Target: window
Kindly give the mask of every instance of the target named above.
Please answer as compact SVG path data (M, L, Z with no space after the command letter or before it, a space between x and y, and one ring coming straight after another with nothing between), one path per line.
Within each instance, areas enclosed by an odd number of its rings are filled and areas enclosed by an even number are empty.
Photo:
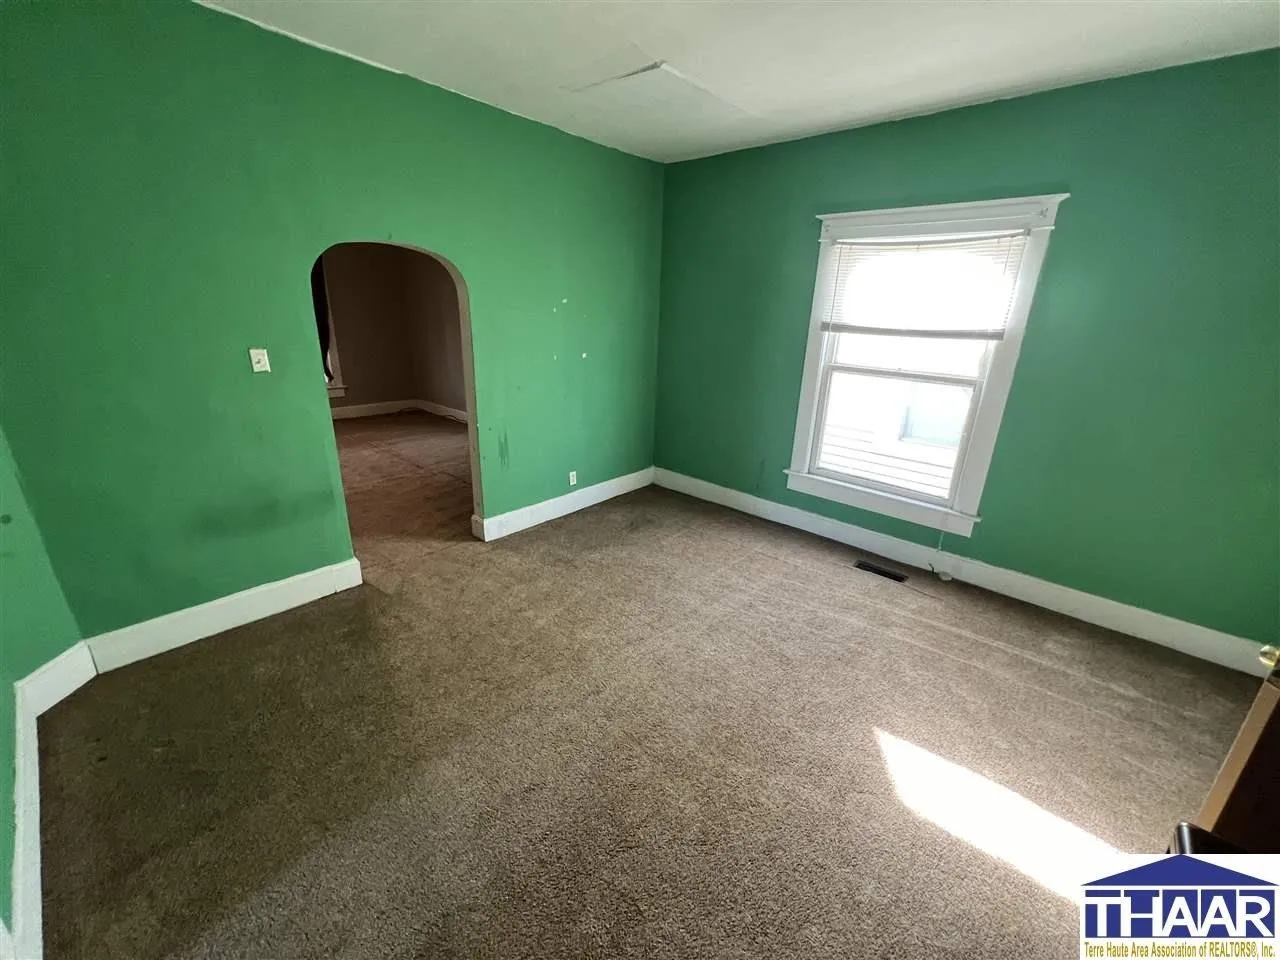
M967 536L974 524L1035 285L1062 195L823 216L817 276L791 470L787 470L788 488Z

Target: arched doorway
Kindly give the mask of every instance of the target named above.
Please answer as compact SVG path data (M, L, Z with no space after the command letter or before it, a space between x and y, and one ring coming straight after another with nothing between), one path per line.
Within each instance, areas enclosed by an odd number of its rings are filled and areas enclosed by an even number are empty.
M353 241L331 245L314 260L309 280L353 540L361 560L375 560L388 550L432 549L435 545L470 538L474 517L483 516L476 437L475 395L467 289L455 266L436 253L398 244Z

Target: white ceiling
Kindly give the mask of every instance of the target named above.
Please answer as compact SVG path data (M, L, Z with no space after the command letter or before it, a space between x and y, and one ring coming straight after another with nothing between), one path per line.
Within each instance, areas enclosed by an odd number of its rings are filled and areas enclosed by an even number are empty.
M1280 45L1280 0L780 0L207 0L200 1L276 30L374 63L630 153L663 161L679 160L1093 80Z

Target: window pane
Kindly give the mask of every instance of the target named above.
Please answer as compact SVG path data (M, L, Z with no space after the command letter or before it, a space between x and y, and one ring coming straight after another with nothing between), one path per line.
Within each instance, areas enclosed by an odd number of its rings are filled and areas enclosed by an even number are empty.
M829 320L863 326L900 329L1001 331L1005 328L1026 239L1023 235L925 243L838 243L835 285Z
M912 385L911 396L903 423L901 439L906 442L923 443L948 448L954 453L958 448L963 435L972 391L962 391L962 395L957 395L957 388L947 385L919 383Z
M982 374L983 362L992 341L980 340L959 340L839 333L830 335L835 337L834 359L837 363L908 372L943 374L977 378Z
M822 470L944 500L948 499L959 447L973 394L972 387L918 383L899 379L832 371L825 418L815 465Z

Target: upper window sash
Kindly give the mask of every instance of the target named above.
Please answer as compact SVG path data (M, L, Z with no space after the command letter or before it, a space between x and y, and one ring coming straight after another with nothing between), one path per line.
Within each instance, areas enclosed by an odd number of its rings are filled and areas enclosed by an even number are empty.
M1054 223L1058 205L1070 195L1063 193L1001 200L828 214L817 217L822 223L820 240L827 241L887 238L903 242L915 239L935 239L1051 227Z

